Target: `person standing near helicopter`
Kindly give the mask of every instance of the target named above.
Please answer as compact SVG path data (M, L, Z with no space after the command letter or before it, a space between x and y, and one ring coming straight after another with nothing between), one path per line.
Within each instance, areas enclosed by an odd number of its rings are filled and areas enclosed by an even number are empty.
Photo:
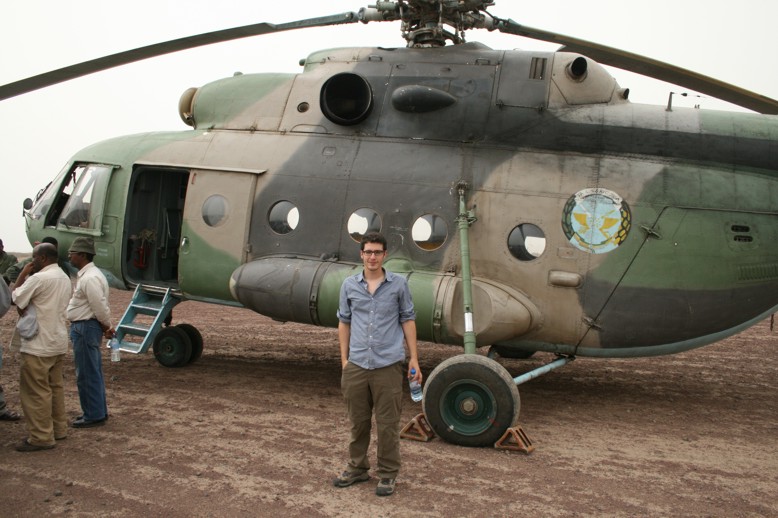
M12 304L12 297L11 292L6 282L0 281L0 318L2 318L9 310ZM8 409L7 406L2 386L0 384L0 421L17 421L21 418L19 414ZM0 369L2 366L2 359L3 345L0 341Z
M393 494L400 465L399 429L404 378L402 365L405 358L404 341L407 345L409 353L408 378L415 369L414 379L421 382L422 376L418 361L414 305L406 279L383 269L387 245L386 239L379 233L368 233L361 240L361 255L364 268L361 273L347 278L341 286L339 308L337 314L339 321L338 331L342 366L341 388L346 401L351 427L348 465L345 471L333 480L335 487L345 487L369 480L367 452L370 441L372 415L375 411L378 438L377 445L378 476L380 480L376 489L376 496L388 496Z
M44 243L36 246L33 250L31 263L23 269L16 282L12 297L20 316L32 317L36 324L28 327L22 335L20 352L21 356L19 392L29 435L16 446L17 451L30 452L54 448L57 440L67 437L67 423L65 411L63 372L64 357L67 351L67 329L65 312L71 293L71 281L57 264L58 258L57 249L51 243Z
M76 382L83 414L71 423L74 428L86 428L104 425L108 417L100 347L103 336L112 337L115 331L111 323L110 308L108 304L109 286L105 277L93 261L96 252L93 239L86 237L76 237L68 252L70 262L78 271L76 286L67 308L67 316L71 323L70 333L76 369Z
M12 266L18 263L16 256L8 254L4 249L4 245L2 239L0 239L0 274L8 285L9 281L6 275L6 271Z

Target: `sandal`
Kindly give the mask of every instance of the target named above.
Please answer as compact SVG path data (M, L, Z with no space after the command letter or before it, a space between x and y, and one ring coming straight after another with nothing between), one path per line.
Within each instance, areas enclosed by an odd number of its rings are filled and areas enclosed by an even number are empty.
M1 414L0 415L0 421L16 421L20 420L21 416L17 413L9 410L7 410Z

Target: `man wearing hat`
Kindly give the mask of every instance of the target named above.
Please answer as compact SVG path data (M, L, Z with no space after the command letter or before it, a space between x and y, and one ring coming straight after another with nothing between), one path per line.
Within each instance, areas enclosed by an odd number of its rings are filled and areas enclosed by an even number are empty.
M106 278L93 262L95 254L94 240L89 237L76 237L68 252L70 262L78 271L75 290L67 308L67 317L71 324L70 334L73 347L77 386L83 414L71 424L76 428L84 428L104 425L108 416L102 366L101 344L103 336L110 337L114 334L108 302L109 288Z

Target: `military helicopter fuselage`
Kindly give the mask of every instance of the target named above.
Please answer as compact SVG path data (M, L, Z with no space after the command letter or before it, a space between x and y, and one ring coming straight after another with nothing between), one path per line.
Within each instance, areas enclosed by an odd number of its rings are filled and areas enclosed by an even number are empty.
M83 233L96 236L99 266L111 272L113 284L123 288L140 283L170 283L187 299L242 305L281 320L336 326L338 284L360 264L356 237L368 229L383 231L391 241L388 267L409 277L419 313L418 330L422 340L460 344L463 326L457 276L459 265L456 186L464 181L475 221L469 229L477 344L591 356L641 356L676 352L715 341L764 317L778 304L778 240L776 234L778 155L775 150L776 118L762 115L634 105L610 75L594 62L576 54L491 50L477 43L436 49L334 49L311 54L301 75L237 75L187 93L181 111L195 131L145 134L111 140L82 150L38 201L28 221L30 240L54 233L65 243ZM63 192L74 171L96 169L74 188L91 196L87 222L67 222Z
M778 306L778 120L776 116L633 104L612 76L594 61L577 53L492 50L478 43L436 48L348 48L317 51L305 61L303 74L240 74L186 92L180 102L181 117L193 130L128 136L99 143L77 153L26 214L30 241L55 234L64 252L75 237L86 234L96 238L96 262L115 287L154 286L170 288L179 299L243 306L278 320L334 327L341 280L361 269L358 238L369 230L382 231L390 241L387 268L408 278L414 299L419 339L462 346L469 323L463 311L463 257L470 257L474 333L478 346L490 345L507 357L542 351L574 356L633 357L675 353L717 341L762 319ZM461 199L468 208L467 249L458 230Z

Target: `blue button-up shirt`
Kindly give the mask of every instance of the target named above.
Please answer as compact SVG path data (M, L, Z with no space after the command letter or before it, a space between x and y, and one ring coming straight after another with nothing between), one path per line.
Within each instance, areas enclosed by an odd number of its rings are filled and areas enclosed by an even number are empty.
M405 360L404 335L401 323L416 319L415 311L407 281L404 277L385 271L385 278L372 295L368 292L368 285L362 273L348 277L341 286L339 308L337 314L340 321L350 325L349 361L365 369L373 369L385 367Z

